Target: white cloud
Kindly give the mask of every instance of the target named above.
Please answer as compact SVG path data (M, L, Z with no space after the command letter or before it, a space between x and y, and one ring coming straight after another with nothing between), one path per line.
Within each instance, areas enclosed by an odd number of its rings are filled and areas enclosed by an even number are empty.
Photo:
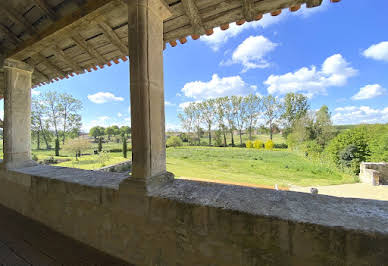
M230 39L237 36L242 32L249 29L264 29L284 21L292 15L304 18L306 18L318 12L324 11L328 9L329 3L328 1L321 3L321 6L313 8L306 8L305 5L297 12L290 12L286 9L278 16L272 16L269 14L265 14L261 20L257 21L247 22L240 26L239 26L234 23L230 24L229 29L223 31L219 28L214 28L214 33L210 36L202 36L200 40L206 43L212 50L217 51Z
M336 54L329 57L324 61L320 70L318 70L316 66L310 66L312 68L304 67L294 72L290 72L282 75L272 75L263 83L268 86L268 93L282 95L291 92L295 92L302 93L310 97L321 94L322 95L327 94L327 88L335 86L336 87L344 86L349 78L355 76L358 72L357 70L349 66L350 64L343 58L341 54Z
M109 92L100 92L90 95L87 96L90 101L94 103L99 104L110 102L119 101L124 101L124 98L122 97L118 97L113 94Z
M199 40L203 41L213 49L211 50L218 51L221 46L225 44L229 39L234 37L238 35L245 30L249 29L266 28L274 24L278 23L286 18L286 14L278 16L272 16L269 14L265 14L261 20L257 21L249 22L239 26L234 23L230 24L229 29L223 31L219 28L214 28L214 33L210 36L204 36Z
M181 90L186 97L192 98L198 100L220 97L224 96L237 95L244 95L255 92L257 88L257 86L247 84L240 76L235 76L220 78L217 74L213 74L212 78L209 82L198 81L190 82L185 84L185 85Z
M165 101L165 106L174 106L177 105L168 101Z
M364 51L363 50L363 54L365 57L388 62L388 41L384 41L377 44L374 44Z
M380 85L379 84L376 84L372 85L367 85L361 88L359 92L352 97L353 100L362 100L371 99L376 97L381 96L387 93L387 90Z
M35 89L32 89L31 92L32 97L33 96L37 96L40 95L41 92Z
M359 107L353 106L347 106L345 107L340 107L335 109L335 113L332 117L334 124L349 124L372 123L383 123L388 122L388 107L381 109L374 109L368 106L363 106Z
M123 114L119 112L117 115L118 117L122 117L123 115Z
M233 53L231 59L225 63L220 63L224 65L237 64L243 64L243 73L250 69L263 68L267 68L270 64L266 58L267 54L273 51L278 45L278 44L272 42L264 36L260 35L261 36L251 36L244 40L236 49Z

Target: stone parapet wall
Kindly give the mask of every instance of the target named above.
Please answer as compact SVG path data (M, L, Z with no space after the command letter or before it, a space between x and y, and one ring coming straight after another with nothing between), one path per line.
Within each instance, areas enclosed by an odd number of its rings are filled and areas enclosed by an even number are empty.
M363 162L360 166L360 172L359 177L361 182L371 184L371 185L388 184L388 163L382 163L384 162L379 163Z
M68 169L46 166L37 166L13 171L0 170L0 203L40 222L64 234L136 265L381 265L388 261L388 206L382 202L369 200L336 198L327 196L214 184L182 180L175 180L151 191L146 192L144 183L138 180L125 179L125 175L119 174Z
M130 170L132 166L132 161L130 160L128 160L117 164L104 167L97 169L97 171L112 172L130 172Z

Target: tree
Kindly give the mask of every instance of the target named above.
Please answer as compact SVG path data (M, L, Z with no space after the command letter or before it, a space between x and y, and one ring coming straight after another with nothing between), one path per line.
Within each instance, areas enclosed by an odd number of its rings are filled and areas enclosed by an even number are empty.
M130 136L131 132L131 128L128 126L122 126L121 128L120 126L120 131L121 135L122 135L127 138Z
M97 141L97 138L103 136L105 131L105 128L104 128L100 126L95 126L90 129L89 134L90 136L94 137L95 141Z
M280 117L281 113L281 106L276 98L271 95L267 95L269 96L264 97L262 103L263 101L263 115L269 128L270 139L272 140L273 138L273 132L274 126L278 118Z
M235 128L236 116L237 114L235 109L230 98L231 97L226 97L224 101L223 102L223 107L225 111L225 117L228 124L228 128L230 132L231 136L232 147L233 146L235 146L234 139L234 131L236 127Z
M236 127L239 132L240 142L240 146L242 146L243 145L242 140L242 130L246 127L247 119L247 112L245 102L242 96L232 96L231 99L232 104L233 108L233 112L235 112L236 126Z
M59 140L57 137L55 140L55 156L59 156L60 154L59 155L60 145Z
M126 158L127 158L127 147L128 149L127 144L127 139L124 135L123 138L123 157Z
M194 128L197 134L198 141L198 145L200 145L201 133L203 132L201 126L202 122L202 118L201 111L200 107L198 103L190 103L189 108L193 111L191 111L193 115L193 122Z
M246 109L246 116L247 124L249 135L249 140L252 140L252 134L253 126L257 124L258 117L260 116L260 111L261 113L262 107L261 99L258 95L249 94L248 96L244 97L243 101Z
M186 130L188 136L189 136L193 129L193 110L188 106L183 109L183 113L179 113L178 116L178 118L180 121L184 130Z
M78 137L79 138L71 139L67 140L63 147L63 150L70 152L74 154L75 154L76 160L78 160L78 157L81 156L81 153L91 148L91 144L90 143L87 139Z
M82 102L75 98L69 94L65 93L61 94L60 93L58 99L59 103L59 109L61 117L63 128L63 136L62 143L64 144L67 133L75 129L80 129L81 127L81 117L78 113L82 108Z
M228 101L228 97L221 97L214 100L216 101L215 106L216 104L216 119L218 126L219 129L222 133L224 141L224 147L228 146L227 145L226 136L227 127L226 126L226 117L225 110L224 108Z
M111 136L114 135L115 131L115 128L111 127L107 127L105 130L105 135L109 136L108 137L108 141L112 140L111 139Z
M98 144L98 152L101 152L102 150L102 137L99 137Z
M315 113L314 134L314 138L316 139L317 143L323 147L327 145L328 143L334 136L335 131L333 125L332 127L331 115L330 115L328 107L324 105Z
M212 143L211 133L212 127L214 123L215 117L215 105L216 101L213 99L208 99L198 104L199 110L200 108L202 118L206 125L208 130L209 147Z
M308 101L307 97L301 94L289 93L285 95L284 101L282 108L283 107L281 118L284 125L284 134L285 138L290 133L291 129L296 121L297 121L301 118L306 115L310 107Z

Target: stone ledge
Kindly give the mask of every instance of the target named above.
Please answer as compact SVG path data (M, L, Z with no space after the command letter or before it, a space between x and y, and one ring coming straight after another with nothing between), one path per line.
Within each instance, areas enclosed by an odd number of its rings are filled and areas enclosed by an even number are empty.
M41 177L53 180L58 180L63 182L76 184L84 186L95 187L108 188L118 190L121 182L128 178L128 176L124 174L117 173L103 172L62 167L42 165L37 166L15 169L9 169L9 172L14 172L32 176L37 177Z
M293 222L320 225L328 227L338 227L347 230L354 230L369 233L377 233L388 235L388 204L383 201L334 197L322 195L313 195L305 193L273 190L209 183L185 180L174 180L171 185L162 187L148 194L152 197L160 197L192 204L219 208L227 210L238 211L256 216L271 217Z

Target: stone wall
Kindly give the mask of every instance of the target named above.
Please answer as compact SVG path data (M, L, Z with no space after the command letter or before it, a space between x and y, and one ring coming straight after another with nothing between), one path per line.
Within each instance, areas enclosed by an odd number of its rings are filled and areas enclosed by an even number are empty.
M146 193L144 182L128 179L121 174L78 170L47 166L37 166L13 171L0 171L0 203L80 241L137 265L382 265L388 261L388 206L383 202L369 200L336 198L327 196L205 183L183 180L175 180Z
M388 163L380 163L362 162L360 166L360 173L359 177L361 182L371 184L371 185L388 184Z
M126 173L130 172L130 170L132 166L132 161L130 160L128 160L117 164L104 167L101 168L96 170L96 171L113 172L117 172L121 173L122 172L126 172Z

